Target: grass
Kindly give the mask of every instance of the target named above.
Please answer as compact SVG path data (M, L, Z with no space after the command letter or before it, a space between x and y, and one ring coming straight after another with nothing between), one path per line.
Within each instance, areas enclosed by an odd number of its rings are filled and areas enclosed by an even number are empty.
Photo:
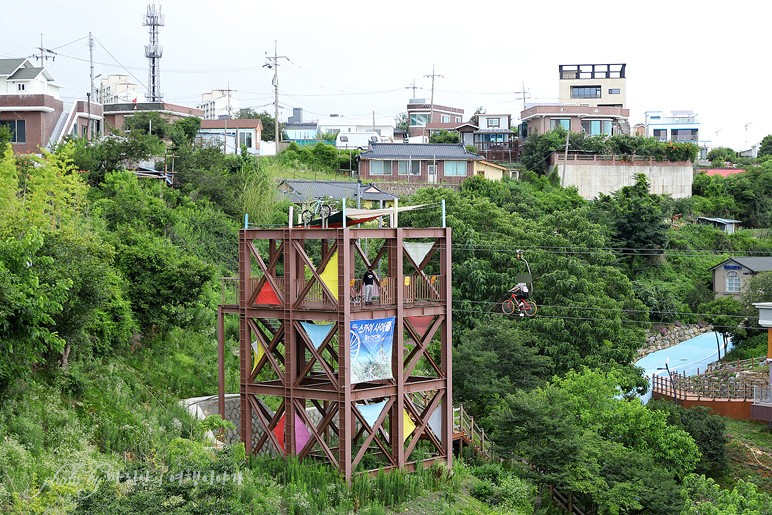
M724 488L732 488L738 479L742 478L755 483L763 492L772 493L772 432L766 424L753 421L726 419L726 426L729 439L727 446L727 453L729 460L729 467L725 474L716 480Z

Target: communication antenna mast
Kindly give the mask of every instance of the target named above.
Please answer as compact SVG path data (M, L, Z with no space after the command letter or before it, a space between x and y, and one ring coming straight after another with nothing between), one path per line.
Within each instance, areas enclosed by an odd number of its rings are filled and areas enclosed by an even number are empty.
M517 95L516 100L523 100L523 110L527 109L526 108L526 99L530 99L531 98L529 92L525 90L525 86L523 82L522 84L522 90L520 91L516 91L515 94Z
M145 96L149 102L160 102L163 96L160 90L160 60L162 56L163 50L159 43L159 27L164 26L164 16L161 12L161 6L157 11L154 3L147 6L147 12L143 20L143 25L149 27L150 40L150 44L145 46L145 55L149 61L149 69L148 92Z

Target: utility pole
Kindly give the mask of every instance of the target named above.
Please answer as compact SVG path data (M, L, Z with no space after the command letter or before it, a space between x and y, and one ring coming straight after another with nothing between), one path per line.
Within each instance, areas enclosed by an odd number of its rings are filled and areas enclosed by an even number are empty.
M36 49L40 51L40 56L33 56L41 62L41 67L44 67L44 63L50 58L53 62L57 53L50 49L43 47L43 35L41 32L40 39L40 46Z
M752 121L750 122L745 123L744 127L745 129L745 148L742 150L748 150L748 126L753 123Z
M425 77L432 79L431 86L430 109L430 115L429 119L427 123L431 123L433 118L434 104L434 85L435 77L442 77L444 76L435 73L435 68L433 64L432 75L425 75Z
M565 148L564 152L564 156L563 171L562 176L561 187L565 187L565 179L567 159L567 156L569 144L569 140L570 130L568 130L566 136Z
M227 155L227 132L228 120L231 119L231 93L237 90L231 90L228 81L228 85L227 89L222 89L218 91L227 95L227 112L226 117L224 123L224 142L223 153ZM236 152L236 148L239 148L236 141L234 144L234 152ZM216 108L216 99L215 102L215 107L214 111L216 116L217 109Z
M93 54L93 41L92 34L93 33L89 32L89 52L90 74L90 91L87 96L88 100L87 139L90 143L92 137L91 104L91 99L94 98L94 77Z
M413 91L412 97L410 98L415 98L416 96L416 89L420 89L416 86L415 81L413 78L412 85L410 86L406 86L405 89L412 89Z
M283 59L290 60L285 56L279 56L277 49L277 42L275 39L275 49L273 57L266 55L267 63L262 66L273 69L274 71L273 83L275 95L275 137L277 154L279 149L279 143L281 139L281 135L279 131L279 114L278 91L278 75L279 59Z
M517 95L516 100L522 100L523 102L523 110L527 109L526 108L526 104L525 100L531 98L529 94L530 93L525 90L524 81L522 84L522 90L514 93Z

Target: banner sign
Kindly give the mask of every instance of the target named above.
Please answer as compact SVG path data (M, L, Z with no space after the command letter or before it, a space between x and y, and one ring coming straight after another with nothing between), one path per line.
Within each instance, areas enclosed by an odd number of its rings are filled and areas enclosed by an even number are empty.
M392 378L392 347L395 322L395 317L388 317L379 319L350 321L350 358L351 384Z

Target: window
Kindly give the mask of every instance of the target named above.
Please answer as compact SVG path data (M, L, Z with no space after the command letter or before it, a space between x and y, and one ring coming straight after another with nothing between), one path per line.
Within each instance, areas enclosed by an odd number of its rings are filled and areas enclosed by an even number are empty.
M608 93L611 95L621 94L621 90L618 88L609 88Z
M496 128L500 127L500 119L496 118L488 118L487 121L487 127L490 128Z
M466 161L445 161L443 170L445 176L467 176L467 168Z
M739 275L736 271L731 271L726 273L725 279L726 285L726 293L739 293L740 291L741 280Z
M0 121L0 126L8 127L12 134L11 143L26 143L26 129L25 120L10 120L8 121Z
M26 87L26 84L24 83L17 83L17 91L25 91Z
M457 123L461 123L462 122L462 118L460 116L456 116L455 118L455 122Z
M429 116L428 114L410 114L410 126L424 126L428 123Z
M420 175L420 164L421 164L419 160L398 160L398 175Z
M551 130L559 127L565 130L570 130L570 119L560 119L554 118L556 119L550 119L550 128Z
M239 134L239 147L245 146L248 148L252 148L252 133L248 132L240 131Z
M660 141L666 141L667 139L667 129L654 129L653 132L653 137L659 140Z
M370 175L392 175L392 160L370 160Z
M571 98L601 98L601 86L589 86L585 87L575 86L571 88Z
M671 132L671 141L690 142L698 142L698 129L673 129Z
M443 115L445 114L441 115L441 123L450 123L450 115Z
M612 125L611 120L582 120L582 128L585 133L592 136L597 135L603 135L610 136L612 133Z

